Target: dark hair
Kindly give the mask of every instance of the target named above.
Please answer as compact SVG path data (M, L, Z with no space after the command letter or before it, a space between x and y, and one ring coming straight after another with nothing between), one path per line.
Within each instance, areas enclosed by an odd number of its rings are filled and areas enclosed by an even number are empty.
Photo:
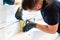
M23 0L22 3L22 8L25 10L29 9L33 9L36 4L37 4L39 0Z

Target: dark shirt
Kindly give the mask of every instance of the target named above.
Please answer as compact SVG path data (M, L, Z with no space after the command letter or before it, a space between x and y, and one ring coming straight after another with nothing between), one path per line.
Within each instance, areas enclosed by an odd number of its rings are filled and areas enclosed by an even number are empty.
M42 15L45 22L49 25L54 25L58 23L59 23L60 26L60 17L59 19L60 15L59 17L60 14L59 9L60 11L59 6L58 8L55 2L53 3L47 7L43 7L42 10ZM60 27L59 25L58 30L57 32L60 33ZM46 5L45 4L45 6L46 6Z
M14 4L15 0L3 0L3 4L7 4L12 5Z

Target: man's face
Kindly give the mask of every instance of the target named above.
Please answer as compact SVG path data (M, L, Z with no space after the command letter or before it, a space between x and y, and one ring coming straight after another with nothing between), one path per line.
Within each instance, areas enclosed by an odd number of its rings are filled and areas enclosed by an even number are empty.
M43 0L41 0L34 6L33 10L40 10L41 9L43 4Z

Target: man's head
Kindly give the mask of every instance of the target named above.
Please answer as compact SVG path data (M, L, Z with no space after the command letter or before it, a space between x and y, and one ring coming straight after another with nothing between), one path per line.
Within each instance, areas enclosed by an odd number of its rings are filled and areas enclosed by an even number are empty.
M37 10L41 9L43 2L43 0L23 0L22 4L22 8L25 10Z

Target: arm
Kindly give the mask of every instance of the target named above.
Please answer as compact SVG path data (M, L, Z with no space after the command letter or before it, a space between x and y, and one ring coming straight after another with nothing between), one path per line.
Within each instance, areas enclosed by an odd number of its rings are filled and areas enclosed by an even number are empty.
M39 24L29 21L31 24L35 25L35 27L39 29L48 33L52 33L52 34L57 32L58 28L58 23L53 25L43 25Z
M53 34L57 32L58 27L58 23L54 25L43 25L35 23L30 21L29 24L25 25L24 30L22 31L26 32L24 31L28 31L32 28L34 28L34 27L39 29L45 32Z
M52 34L57 32L58 27L58 23L54 25L44 25L36 24L36 28L41 29L41 30L49 33L53 33Z

